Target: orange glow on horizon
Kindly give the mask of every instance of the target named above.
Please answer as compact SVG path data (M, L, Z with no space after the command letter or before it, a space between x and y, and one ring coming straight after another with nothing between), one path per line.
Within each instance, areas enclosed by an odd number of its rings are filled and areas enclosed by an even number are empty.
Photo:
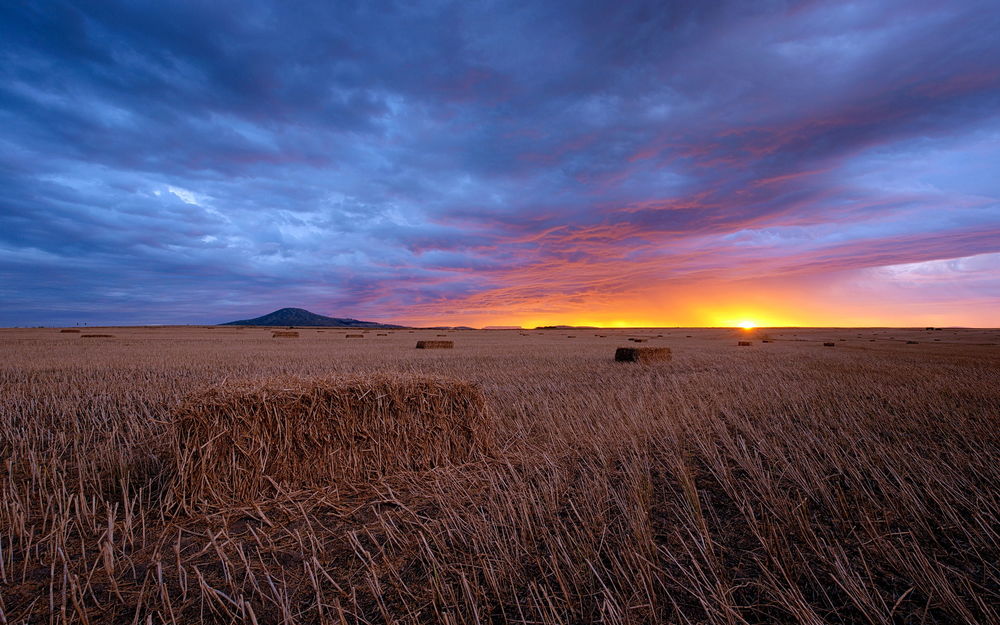
M576 293L539 293L535 288L524 292L515 288L485 292L443 304L437 302L411 309L391 322L420 326L448 325L477 327L492 326L519 326L525 328L566 325L612 328L697 327L742 328L746 331L782 327L852 327L995 326L994 314L982 307L968 306L961 315L955 313L955 304L949 300L916 306L901 296L907 293L880 284L867 290L860 290L856 281L790 282L775 278L770 280L720 282L707 280L676 285L665 284L637 285L632 289L605 293L598 288Z

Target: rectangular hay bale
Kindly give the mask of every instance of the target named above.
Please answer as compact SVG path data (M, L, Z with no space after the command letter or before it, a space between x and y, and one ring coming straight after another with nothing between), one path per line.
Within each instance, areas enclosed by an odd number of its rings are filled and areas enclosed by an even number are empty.
M350 485L402 472L424 470L445 464L468 462L482 441L481 430L486 405L479 387L463 381L407 375L276 379L224 383L187 397L172 413L173 454L176 470L171 492L180 504L249 502L286 490Z
M62 329L61 328L60 333L80 333L81 331L82 330L76 329Z
M272 338L299 338L299 331L272 331Z
M633 348L625 347L621 347L616 349L615 360L619 362L638 362L643 363L667 361L671 360L672 356L670 348L664 347L637 347Z
M347 334L346 333L345 338L365 338L365 334Z
M738 341L738 346L751 346L751 342L749 341Z
M454 346L454 341L432 340L421 340L416 343L416 349L452 349Z

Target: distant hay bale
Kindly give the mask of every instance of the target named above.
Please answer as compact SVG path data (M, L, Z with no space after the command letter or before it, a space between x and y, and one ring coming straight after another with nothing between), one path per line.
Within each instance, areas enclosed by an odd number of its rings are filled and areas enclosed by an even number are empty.
M376 333L376 336L388 336L388 334L384 333Z
M453 341L425 340L421 340L416 343L416 349L451 349L455 346Z
M567 335L566 339L567 338L576 338L576 336L574 335Z
M770 343L773 341L770 339L762 339L761 343Z
M318 378L287 378L225 383L189 396L172 412L173 456L176 470L171 492L184 505L205 501L219 504L255 501L279 491L353 484L401 472L425 470L438 466L469 461L483 442L481 433L486 408L483 396L477 385L455 380L404 375Z
M832 342L825 342L824 341L823 346L828 347L835 347L836 345L836 343Z
M631 362L646 363L667 361L671 360L672 356L670 348L664 347L647 347L637 348L621 347L616 349L615 356L615 361L622 362Z
M61 328L60 333L80 333L81 331L82 330L76 329L62 329Z
M345 338L365 338L365 334L347 334L346 333Z
M906 341L906 344L918 344L918 342L913 340L910 340Z
M299 331L272 331L272 338L299 338Z
M646 342L647 340L648 339L638 338L630 338L627 340L638 343Z
M738 346L751 346L751 342L749 341L738 341Z
M437 337L445 337L448 335L446 334L436 334Z
M114 338L114 335L108 334L82 334L80 338Z

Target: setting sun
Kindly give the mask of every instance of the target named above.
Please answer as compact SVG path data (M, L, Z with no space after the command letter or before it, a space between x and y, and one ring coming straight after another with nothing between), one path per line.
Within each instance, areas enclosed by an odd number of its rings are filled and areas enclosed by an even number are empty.
M739 324L741 328L749 330L749 329L753 329L756 327L754 322L752 321L743 321Z

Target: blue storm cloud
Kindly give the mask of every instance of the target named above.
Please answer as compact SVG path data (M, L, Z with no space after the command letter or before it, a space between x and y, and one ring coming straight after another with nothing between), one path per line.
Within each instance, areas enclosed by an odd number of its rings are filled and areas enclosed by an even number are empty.
M843 272L1000 253L1000 6L995 2L886 1L878 2L425 2L186 2L4 3L0 21L0 323L212 323L294 305L333 315L406 322L456 314L498 315L507 310L547 310L546 295L584 301L593 290L620 291L615 276L663 285ZM976 280L979 296L1000 304L1000 280Z

